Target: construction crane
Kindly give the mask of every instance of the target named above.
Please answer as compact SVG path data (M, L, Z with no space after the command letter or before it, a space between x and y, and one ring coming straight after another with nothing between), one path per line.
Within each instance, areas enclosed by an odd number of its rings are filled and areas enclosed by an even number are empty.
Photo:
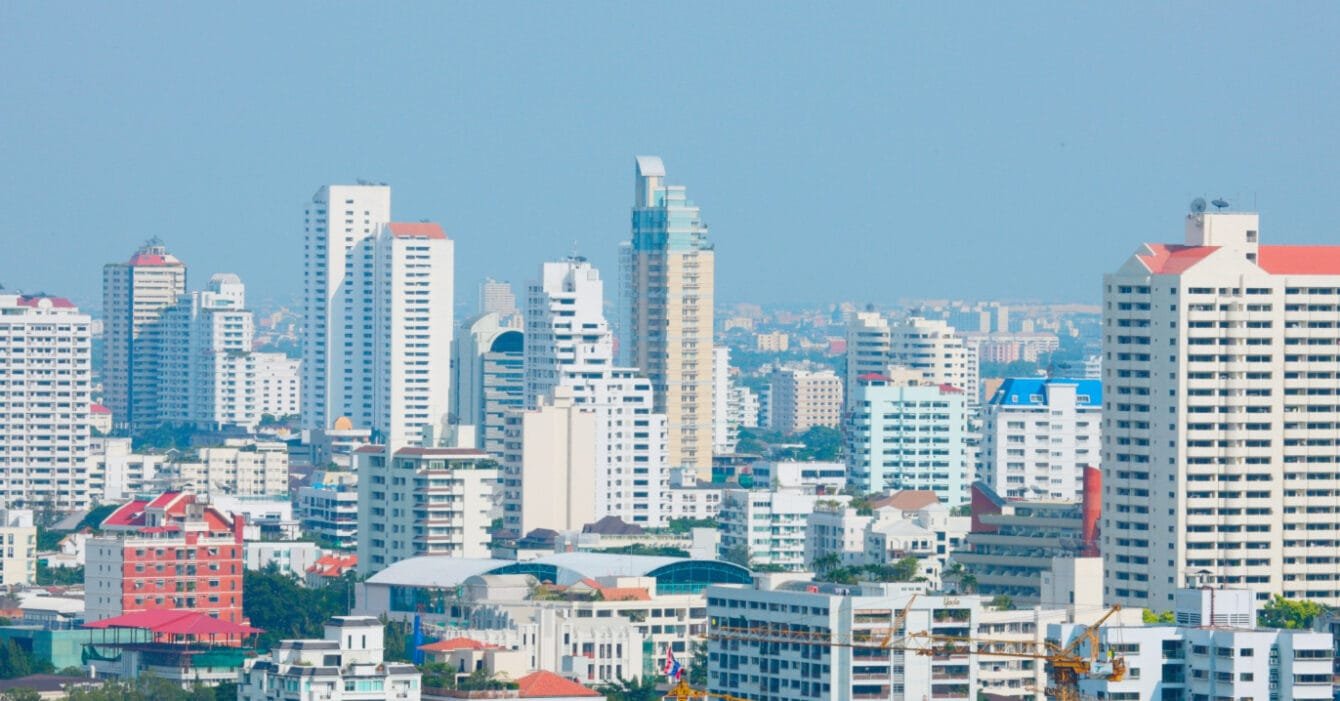
M925 656L960 654L1045 661L1050 682L1045 692L1048 699L1056 701L1080 701L1079 682L1082 677L1100 676L1108 681L1116 682L1125 679L1126 665L1123 658L1113 655L1106 661L1099 660L1099 628L1122 608L1115 605L1094 623L1084 628L1070 643L1063 646L1045 640L1041 652L1017 649L1034 644L1028 641L983 639L969 636L945 636L922 632L907 634L899 626L905 627L910 603L895 619L894 626L882 635L875 631L858 631L852 641L836 641L820 631L716 626L707 633L708 639L772 643L801 642L836 647L890 650ZM695 699L719 699L723 701L748 701L739 697L694 688L682 680L663 698L684 701Z

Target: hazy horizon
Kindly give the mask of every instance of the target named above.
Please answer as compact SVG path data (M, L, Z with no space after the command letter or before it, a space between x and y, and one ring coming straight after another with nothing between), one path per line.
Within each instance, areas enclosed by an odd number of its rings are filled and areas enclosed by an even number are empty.
M1321 206L1340 182L1340 116L1336 5L839 5L817 13L813 6L685 3L658 9L618 4L510 5L288 5L8 5L0 8L0 95L4 110L0 284L98 301L103 263L126 259L142 241L156 235L190 266L193 288L221 270L241 275L254 299L293 299L301 292L302 206L320 185L364 178L391 183L396 219L440 221L456 242L456 295L468 299L486 275L523 287L541 262L579 250L615 282L616 245L627 237L634 155L655 154L701 208L716 247L720 301L796 305L849 301L890 304L901 298L1027 298L1096 303L1103 273L1115 269L1144 241L1180 241L1187 202L1200 195L1262 212L1262 239L1273 244L1335 241L1335 230Z

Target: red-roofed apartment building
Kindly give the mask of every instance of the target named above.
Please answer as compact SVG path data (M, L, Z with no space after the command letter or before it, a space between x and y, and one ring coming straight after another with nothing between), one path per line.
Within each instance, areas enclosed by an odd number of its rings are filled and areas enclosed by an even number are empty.
M1274 595L1340 605L1340 560L1337 458L1340 433L1340 245L1285 246L1261 244L1257 213L1208 211L1199 199L1185 219L1185 240L1178 244L1146 244L1104 280L1101 550L1104 561L1103 602L1161 610L1171 609L1177 589L1204 585L1252 589L1261 601Z
M240 515L229 516L196 499L195 495L179 492L166 492L152 499L136 499L120 507L104 520L101 528L114 534L88 540L85 583L86 587L86 620L92 622L129 613L152 610L194 609L233 623L244 623L242 582L244 518Z

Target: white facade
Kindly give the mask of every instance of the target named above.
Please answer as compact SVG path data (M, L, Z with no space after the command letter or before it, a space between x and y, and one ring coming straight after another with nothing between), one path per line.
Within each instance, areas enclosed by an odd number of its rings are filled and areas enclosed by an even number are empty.
M728 408L731 413L729 420L731 424L739 428L757 428L760 424L760 399L757 393L748 387L741 385L736 385L731 388L730 404Z
M1100 654L1108 650L1122 658L1128 668L1123 681L1111 682L1101 678L1080 679L1080 692L1115 701L1136 701L1165 698L1200 699L1278 699L1282 701L1332 699L1333 640L1330 633L1306 631L1255 628L1256 608L1253 593L1243 590L1178 590L1174 597L1177 624L1139 627L1109 625L1099 629ZM1076 625L1049 625L1047 638L1068 644L1079 631ZM1212 613L1216 624L1207 628ZM1087 643L1080 643L1081 651L1088 651Z
M87 466L89 461L91 382L90 351L90 319L66 299L0 293L0 408L0 505L11 508L51 508L63 511L87 507L94 498L90 490Z
M722 537L720 546L723 559L740 555L746 555L751 566L779 566L791 571L805 571L811 562L806 557L806 534L809 515L815 510L816 503L822 500L844 503L850 498L845 496L822 496L795 489L763 490L728 489L724 491L722 504L718 518Z
M101 375L104 392L102 403L109 408L118 427L154 425L160 418L158 403L159 394L161 329L159 322L163 311L175 304L186 288L186 266L168 252L160 240L149 240L125 263L108 263L103 270L103 317L106 349Z
M845 382L847 401L851 402L855 396L855 391L860 377L871 374L887 375L892 361L890 354L891 333L888 321L881 313L873 311L857 312L849 322L846 331L846 365Z
M849 404L854 398L854 393L862 376L871 374L897 376L899 367L911 370L920 375L920 382L928 384L948 384L964 390L971 408L979 403L979 369L976 351L947 321L914 317L892 324L876 311L857 313L850 322L847 331L847 370L845 379Z
M603 287L597 270L581 258L542 264L540 281L530 284L526 313L525 355L527 407L535 407L537 399L561 385L570 388L575 404L593 409L596 416L596 518L613 515L626 521L652 527L664 526L667 510L663 495L668 486L668 432L666 415L653 411L655 399L651 382L634 369L613 367L613 339L603 314Z
M0 588L8 589L15 586L28 586L36 583L37 543L37 530L34 524L32 509L8 509L0 508Z
M984 407L982 438L977 478L1005 497L1015 499L1079 500L1083 494L1083 468L1100 464L1101 382L1089 380L1015 378L1006 380Z
M261 541L261 542L244 542L244 567L249 570L262 570L272 565L282 573L294 575L301 580L305 578L307 569L312 566L322 554L321 550L315 543L299 541Z
M91 440L91 455L88 467L88 476L91 501L105 504L122 502L136 495L154 489L153 484L164 470L166 456L161 454L139 454L132 452L132 440L128 438L96 437Z
M157 422L184 423L211 428L238 426L251 430L259 420L255 364L251 354L254 337L254 318L245 303L245 287L235 274L217 274L212 276L206 289L179 298L176 304L164 310L160 321L161 341L158 347L158 365L161 376L158 383Z
M553 389L551 402L541 396L537 408L509 413L503 459L503 521L506 530L521 537L538 527L557 531L580 530L585 525L596 521L597 481L597 416L593 409L574 403L571 387L561 386Z
M376 334L372 429L388 446L397 447L417 443L426 428L437 428L444 422L449 408L451 346L453 331L453 291L454 245L439 225L428 223L391 223L386 224L377 240L374 294L374 315Z
M283 640L266 658L258 659L242 672L238 687L238 701L418 701L421 697L421 674L412 664L386 661L384 657L384 625L375 618L347 616L337 617L326 623L324 639L318 640Z
M199 494L260 495L287 495L289 491L289 458L286 444L235 439L229 439L226 446L198 449L198 461L183 461L172 464L174 488Z
M1187 215L1184 245L1147 244L1104 282L1103 543L1106 600L1166 611L1177 588L1206 572L1210 582L1293 598L1340 605L1340 544L1334 539L1340 520L1334 497L1340 487L1336 446L1340 445L1336 377L1340 339L1340 246L1262 246L1257 214L1206 213Z
M388 186L363 184L354 186L331 185L320 188L305 209L303 349L302 412L304 429L329 429L337 417L347 417L358 427L372 427L376 345L373 316L375 241L384 224L391 220L391 190Z
M733 454L738 438L739 420L738 411L732 411L732 404L736 397L733 391L734 385L730 376L730 347L716 346L713 350L713 382L712 386L713 408L713 454Z
M707 590L710 630L708 650L713 662L709 667L708 691L764 701L811 699L818 701L854 701L858 699L946 699L967 701L976 697L978 664L968 648L932 656L895 649L879 649L879 642L894 631L927 631L937 635L966 636L975 634L983 613L979 598L927 596L914 585L841 585L794 582L773 589L712 587ZM869 643L867 649L828 645L829 641ZM806 636L812 636L815 643L805 644Z
M905 489L932 490L946 505L955 506L967 503L971 472L966 435L966 396L963 390L947 385L910 385L894 383L881 376L867 376L859 381L848 418L846 430L848 474L849 482L865 492Z
M251 354L254 365L256 382L256 409L262 416L267 415L280 419L284 417L298 415L301 410L301 361L288 357L282 353L256 352Z
M324 471L314 475L309 485L298 488L295 515L302 531L308 537L318 539L329 547L351 551L357 549L358 517L358 499L357 472L344 472Z
M358 563L361 572L375 572L403 559L420 555L444 555L458 557L486 557L488 553L488 533L495 504L495 489L500 476L498 466L487 453L469 448L426 448L408 447L392 451L383 446L373 445L360 448L355 452L359 484Z
M489 278L480 284L478 300L480 315L495 314L504 316L513 315L518 311L517 300L510 283Z
M815 426L837 428L842 420L843 397L842 380L832 371L813 372L804 370L784 369L774 372L770 380L772 408L772 428L788 435L803 433Z
M453 424L475 426L478 447L496 455L503 454L504 425L508 411L525 407L524 333L521 316L514 314L503 316L493 311L464 322L461 332L453 340L451 412Z

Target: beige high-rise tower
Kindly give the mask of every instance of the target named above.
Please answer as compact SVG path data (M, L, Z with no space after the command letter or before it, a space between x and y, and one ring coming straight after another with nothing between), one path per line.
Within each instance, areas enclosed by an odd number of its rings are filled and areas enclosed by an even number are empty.
M151 238L127 262L105 264L103 278L103 306L105 329L105 352L103 362L104 403L111 411L118 427L143 427L156 424L159 419L159 350L162 340L161 315L185 293L186 266L168 252L161 241Z
M635 168L635 200L632 212L631 240L621 246L623 277L621 353L625 363L640 368L652 380L658 412L666 413L669 431L669 464L696 468L701 479L710 478L713 438L712 419L714 252L697 207L687 199L685 187L664 185L665 170L660 157L638 156Z

